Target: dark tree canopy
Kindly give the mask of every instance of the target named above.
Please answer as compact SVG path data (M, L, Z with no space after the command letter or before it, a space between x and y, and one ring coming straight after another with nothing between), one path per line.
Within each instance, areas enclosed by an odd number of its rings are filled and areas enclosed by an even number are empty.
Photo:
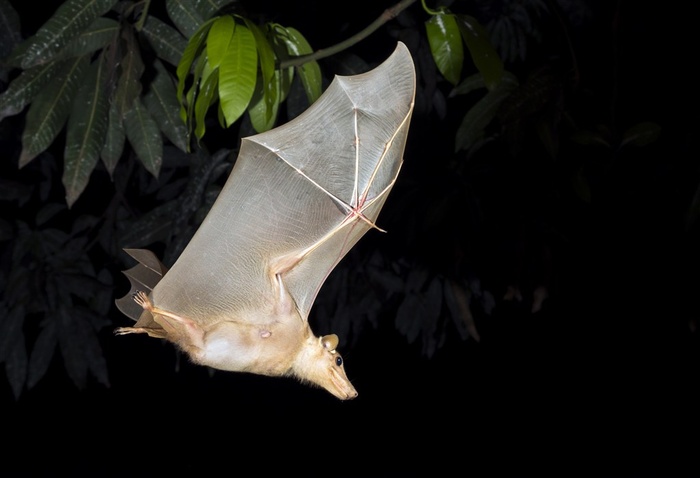
M690 53L691 15L662 2L560 0L384 1L366 5L308 2L67 0L41 3L0 0L0 359L1 431L8 444L0 475L126 475L176 472L241 474L263 465L313 476L416 476L487 471L489 475L528 476L566 462L560 473L589 472L597 476L697 476L698 326L700 172L692 136L698 104ZM338 333L348 375L361 395L349 404L289 380L216 372L191 364L168 344L114 337L113 330L128 321L113 304L129 287L121 271L132 266L124 247L146 247L172 265L216 198L236 158L241 138L287 122L313 103L334 76L365 72L389 56L400 39L409 47L417 68L417 93L403 169L378 222L387 233L368 234L330 275L311 312L316 331Z

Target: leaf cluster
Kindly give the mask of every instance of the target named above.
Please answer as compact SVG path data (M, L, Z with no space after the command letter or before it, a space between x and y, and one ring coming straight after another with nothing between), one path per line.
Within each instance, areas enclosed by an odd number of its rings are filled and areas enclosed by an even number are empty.
M280 104L288 97L296 69L304 87L310 105L321 95L321 72L317 61L310 61L298 67L279 68L279 62L292 56L301 56L312 52L311 46L298 30L273 23L259 27L247 18L235 14L215 17L201 25L190 39L177 68L177 96L181 105L180 116L199 141L204 136L206 129L206 114L213 105L218 104L217 115L221 127L226 128L237 122L247 109L253 128L258 132L268 131L276 124Z

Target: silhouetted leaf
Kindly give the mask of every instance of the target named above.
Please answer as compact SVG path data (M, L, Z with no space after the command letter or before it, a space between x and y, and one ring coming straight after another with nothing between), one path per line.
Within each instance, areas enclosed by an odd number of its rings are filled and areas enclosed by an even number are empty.
M623 147L627 145L638 146L645 146L657 140L660 135L661 128L657 123L649 122L641 122L625 130L620 146Z
M69 309L64 305L57 309L57 319L59 324L57 334L59 347L67 374L79 389L84 389L87 383L88 371L88 364L83 350L85 335L81 329L84 325L79 323Z
M470 290L456 281L450 280L446 280L444 291L444 299L450 315L457 330L462 340L466 340L471 335L478 343L480 340L480 336L476 328L473 315L470 308L470 300L471 294Z
M133 103L131 108L127 113L124 121L126 136L141 162L144 166L154 177L158 177L162 162L163 148L163 144L161 134L157 124L138 97Z
M110 323L105 320L96 320L94 312L84 308L77 308L74 310L75 320L79 321L81 336L80 342L83 352L90 373L101 384L108 387L110 386L106 361L96 332L105 325ZM99 328L94 327L97 324Z
M27 250L36 246L34 238L25 229L21 223L17 230L16 238L13 242L14 248L13 253L13 266L10 270L7 282L7 286L4 292L5 300L10 304L18 304L25 305L29 308L36 307L40 309L43 301L43 297L39 297L32 301L28 300L32 292L29 288L33 284L31 275L35 271L30 272L26 267L20 267L21 260L25 255ZM27 241L21 244L21 240ZM0 340L2 340L2 335L0 335Z
M504 100L509 97L512 92L517 86L517 81L513 75L504 75L503 80L498 84L494 90L489 91L467 112L458 128L455 141L455 151L467 150L483 137L485 128L494 118Z
M91 322L94 328L98 331L105 327L109 326L112 322L108 318L108 314L110 309L113 304L113 277L110 271L106 268L100 270L97 276L99 286L95 289L95 293L87 300L92 311L98 312L95 314L91 314Z
M443 299L443 284L440 276L433 276L426 290L421 296L422 313L421 314L423 325L422 331L423 345L423 353L428 357L432 357L438 347L444 339L444 335L440 336L437 335L439 320L441 316Z
M574 190L579 198L586 203L590 203L592 198L591 194L591 190L589 182L587 178L581 169L577 170L572 179L572 185Z
M493 90L501 80L504 69L503 63L490 42L486 31L476 19L467 15L459 15L457 18L460 33L468 48L473 61L475 65L483 77L486 85L489 90Z
M471 93L471 92L482 88L487 88L483 77L481 74L477 73L466 78L461 82L453 88L449 95L451 97L458 95L463 95Z
M14 237L14 230L12 224L8 221L0 217L0 242L8 241ZM3 288L2 277L0 275L0 288Z
M577 130L571 135L570 139L576 143L583 145L600 145L610 147L608 140L600 132L596 132L587 130Z
M20 43L22 39L20 27L20 19L18 14L8 0L0 0L0 60L6 59L16 45ZM4 63L4 61L0 63L0 81L6 81L9 68Z
M197 30L204 21L203 17L197 10L194 3L190 0L166 0L166 6L167 12L170 18L176 26L185 37L190 38Z
M154 119L155 119L164 135L176 146L183 151L188 151L188 139L187 130L179 115L179 106L176 96L176 89L170 75L161 62L155 60L154 65L156 70L156 74L150 85L149 89L143 98L144 104Z
M117 110L122 119L131 109L135 99L139 97L142 91L141 77L144 71L144 67L137 43L131 33L126 33L126 50L120 63L121 73L119 77L113 101L117 106Z
M2 320L0 320L0 363L5 361L11 354L13 348L17 343L22 342L22 328L24 323L25 313L25 309L23 305L16 305L9 310L6 303L0 302L0 312L2 315ZM12 297L6 297L6 299L12 299Z
M155 17L149 15L143 27L142 31L158 57L175 66L178 64L187 44L187 40L174 28Z
M107 18L99 17L81 34L70 42L56 57L61 59L85 55L96 51L108 45L119 33L119 23L115 20Z
M213 15L218 13L225 7L232 4L237 3L238 0L195 0L195 8L202 18L206 20L210 19Z
M18 181L0 178L0 201L16 201L21 203L30 194L32 190L31 186L22 183Z
M108 126L109 104L106 91L105 70L105 63L100 56L91 67L79 90L73 105L72 112L67 124L66 143L64 154L64 168L62 180L66 193L66 201L69 208L73 205L85 188L100 156Z
M100 153L100 156L107 171L112 176L115 168L123 152L126 136L124 131L123 120L120 114L119 109L116 103L112 103L109 109L107 130L105 136L105 141Z
M27 388L31 389L43 378L48 369L56 350L56 346L58 342L56 327L57 320L50 318L42 322L42 328L31 350L29 361L27 381Z
M15 399L19 398L25 386L27 375L27 353L24 334L21 330L16 338L17 340L12 345L8 355L5 360L5 370L7 378L13 392Z
M58 214L58 213L66 210L66 205L64 204L51 202L43 205L36 214L35 220L35 224L39 226L43 225Z
M29 41L22 59L21 67L25 69L53 60L56 54L62 50L70 41L80 35L96 18L105 13L115 4L117 0L67 0L59 6L54 14L37 32Z
M171 228L173 215L178 209L178 203L173 200L162 204L144 214L139 215L134 221L123 221L119 223L120 229L121 227L119 244L121 248L136 248L146 246L155 242L167 240Z
M10 83L7 89L0 96L0 121L6 117L14 115L22 111L26 105L28 105L48 82L54 79L55 74L61 64L57 63L49 63L49 64L38 66L24 71Z
M22 150L19 161L19 168L23 166L49 147L63 127L70 112L73 99L83 80L83 76L88 64L88 57L78 57L64 61L55 79L44 87L34 99L27 113L25 127L22 137Z

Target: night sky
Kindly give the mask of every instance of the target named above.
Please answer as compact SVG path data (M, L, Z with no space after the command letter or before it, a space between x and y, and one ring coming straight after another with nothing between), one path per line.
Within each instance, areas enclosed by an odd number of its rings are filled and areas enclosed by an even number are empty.
M469 159L453 152L451 138L462 114L448 98L445 117L439 121L430 98L419 97L406 150L404 169L379 219L387 234L371 232L358 245L358 255L377 249L440 275L454 272L455 250L471 258L470 266L496 300L492 312L474 311L480 340L464 340L447 321L444 344L427 357L420 339L409 343L390 312L341 345L348 375L360 396L343 403L326 392L289 379L216 372L192 365L170 345L144 336L114 337L110 326L99 335L109 371L110 387L95 382L79 391L66 375L58 353L44 379L16 400L0 373L0 476L159 476L167 474L202 476L271 476L283 473L335 477L446 476L700 477L699 444L700 318L700 229L687 215L700 180L697 145L698 104L691 43L694 17L675 2L571 2L587 14L569 18L580 82L568 105L580 127L613 123L619 130L641 121L657 122L663 130L655 144L618 154L612 162L602 148L599 155L561 146L572 162L586 156L595 200L585 204L572 196L550 195L567 164L513 155L494 146ZM254 9L305 32L311 44L320 47L336 43L370 22L391 2L379 2L370 12L354 5L313 2L262 2ZM510 239L544 224L557 232L547 235L550 295L539 312L531 314L528 294L522 303L503 300L520 242ZM384 60L397 40L390 24L350 50L372 64ZM512 69L524 77L538 65L561 62L550 42L532 50L532 64L515 63ZM475 197L484 213L477 227L463 197ZM463 190L451 169L452 161L464 161L468 172ZM10 1L24 19L32 16L31 2ZM454 2L453 11L477 11L482 2ZM129 284L117 276L115 299L126 293ZM128 324L115 307L109 317L116 327ZM548 31L547 42L563 41ZM411 6L416 18L421 18L419 5ZM115 269L131 266L114 259ZM321 68L338 66L328 59ZM97 203L106 200L91 190Z

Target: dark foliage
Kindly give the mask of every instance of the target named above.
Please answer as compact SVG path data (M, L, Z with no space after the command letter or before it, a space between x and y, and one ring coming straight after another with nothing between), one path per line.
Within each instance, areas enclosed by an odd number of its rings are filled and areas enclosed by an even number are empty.
M400 39L413 53L419 75L416 106L401 176L379 219L387 234L368 234L329 277L311 314L317 333L337 332L350 376L361 396L345 404L290 381L214 372L190 365L170 347L150 339L115 338L111 331L125 321L112 304L128 287L120 271L132 265L123 247L148 247L172 264L206 214L234 162L240 137L256 132L248 116L223 129L210 109L204 136L185 147L158 129L162 153L157 175L127 138L117 158L102 155L89 171L84 190L66 201L65 154L67 123L44 150L23 163L23 137L32 121L26 105L0 118L0 365L4 366L1 432L11 445L0 466L0 476L152 476L169 472L247 474L249 469L294 470L309 476L439 476L458 473L497 476L572 476L700 476L696 458L700 364L698 329L700 170L693 136L698 107L692 72L690 15L662 2L506 0L441 2L465 25L481 25L503 64L503 78L491 89L466 39L457 83L440 68L425 25L430 15L416 2L363 40L318 61L324 86L334 74L352 74L382 61ZM338 43L370 24L392 1L365 6L307 2L234 2L235 11L257 23L275 22L301 31L315 51ZM48 2L39 12L31 3L0 0L0 15L15 24L0 41L0 56L7 58L66 2ZM160 63L175 79L175 71L135 28L138 18L110 10L105 16L128 24L121 46L137 41L144 72L135 98L145 98ZM280 107L279 122L293 117L308 105L303 85L297 81ZM24 69L13 62L0 65L0 91L6 91ZM176 26L163 2L152 2L151 15ZM42 455L35 460L20 458L19 450Z

